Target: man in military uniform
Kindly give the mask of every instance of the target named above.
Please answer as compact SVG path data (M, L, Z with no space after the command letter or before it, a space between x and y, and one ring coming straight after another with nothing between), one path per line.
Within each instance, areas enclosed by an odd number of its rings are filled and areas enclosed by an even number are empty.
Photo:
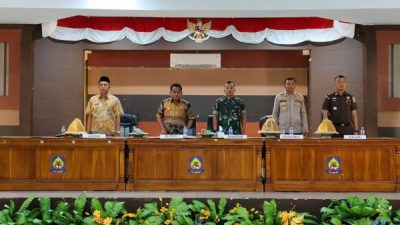
M336 129L339 134L333 137L342 137L345 135L349 135L358 134L358 128L357 107L356 100L352 95L345 91L346 85L346 79L344 75L339 75L334 78L336 90L335 92L331 94L326 96L322 107L323 111L323 118L329 118L333 123Z
M173 83L170 87L170 98L165 99L161 102L159 106L156 114L156 118L160 126L162 134L182 134L185 126L190 130L196 115L192 112L190 103L182 98L182 86L178 83Z
M284 87L286 91L277 95L275 99L273 111L272 115L281 130L284 129L287 133L292 126L293 132L298 134L308 135L308 125L307 116L304 97L300 94L295 92L296 85L296 81L293 77L285 78Z
M246 125L246 115L245 106L242 100L234 95L235 91L235 85L233 81L227 81L224 86L224 90L225 96L217 99L215 104L213 108L213 126L214 130L218 130L218 126L221 126L224 132L228 133L229 129L232 128L233 134L247 134L245 129Z

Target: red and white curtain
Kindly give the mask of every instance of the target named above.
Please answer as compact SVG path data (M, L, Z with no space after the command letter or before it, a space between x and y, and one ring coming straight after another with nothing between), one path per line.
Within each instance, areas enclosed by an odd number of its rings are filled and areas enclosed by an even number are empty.
M135 43L145 45L156 41L161 38L171 42L176 42L188 37L191 33L188 27L186 18L147 18L125 17L95 17L75 16L48 23L42 24L42 28L43 36L66 41L74 41L87 40L98 43L102 43L118 41L126 38ZM307 41L316 42L328 42L343 38L353 38L355 30L355 24L321 18L311 17L304 18L222 18L202 19L203 24L211 20L211 28L206 34L213 38L222 38L231 35L237 40L244 43L257 44L266 41L277 44L288 45L295 44ZM189 19L195 23L197 19Z

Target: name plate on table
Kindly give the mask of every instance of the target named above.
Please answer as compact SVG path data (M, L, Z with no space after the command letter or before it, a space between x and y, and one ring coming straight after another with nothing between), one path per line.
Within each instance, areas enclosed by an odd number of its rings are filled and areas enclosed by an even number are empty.
M241 139L239 140L247 139L247 135L237 135L231 134L233 135L224 135L224 139Z
M161 134L160 137L160 139L182 139L185 137L181 134Z
M106 138L106 134L92 134L84 133L83 135L82 133L82 138L91 138L100 139L104 139Z
M288 134L280 134L280 139L293 139L295 140L304 139L304 136L302 135L292 134L294 135Z
M367 139L366 135L344 135L344 139L359 140L363 140Z

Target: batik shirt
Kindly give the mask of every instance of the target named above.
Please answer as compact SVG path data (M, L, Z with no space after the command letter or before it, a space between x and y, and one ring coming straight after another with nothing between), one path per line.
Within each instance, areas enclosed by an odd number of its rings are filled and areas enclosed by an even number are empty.
M229 98L225 96L217 99L213 109L213 113L214 115L218 115L218 125L222 127L223 131L226 133L228 133L229 128L232 127L233 133L236 134L241 134L241 118L243 113L245 113L245 106L243 102L240 98L235 97Z
M110 94L107 95L106 98L101 98L100 94L91 97L86 108L86 114L92 117L91 129L90 133L104 133L108 135L113 135L116 133L115 126L115 121L120 115L124 113L120 102L118 98Z
M162 118L165 127L168 134L183 134L183 129L186 125L189 119L195 119L195 116L191 109L191 106L189 102L181 98L179 101L173 101L171 97L163 100L160 104L157 111L156 117Z

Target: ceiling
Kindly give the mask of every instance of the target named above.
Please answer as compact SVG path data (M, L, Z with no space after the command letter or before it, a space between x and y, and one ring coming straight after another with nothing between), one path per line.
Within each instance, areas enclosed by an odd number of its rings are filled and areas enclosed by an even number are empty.
M346 0L348 1L340 0L265 0L0 0L0 24L39 24L77 15L94 16L120 16L145 17L236 17L320 17L351 22L364 25L400 25L400 0Z

